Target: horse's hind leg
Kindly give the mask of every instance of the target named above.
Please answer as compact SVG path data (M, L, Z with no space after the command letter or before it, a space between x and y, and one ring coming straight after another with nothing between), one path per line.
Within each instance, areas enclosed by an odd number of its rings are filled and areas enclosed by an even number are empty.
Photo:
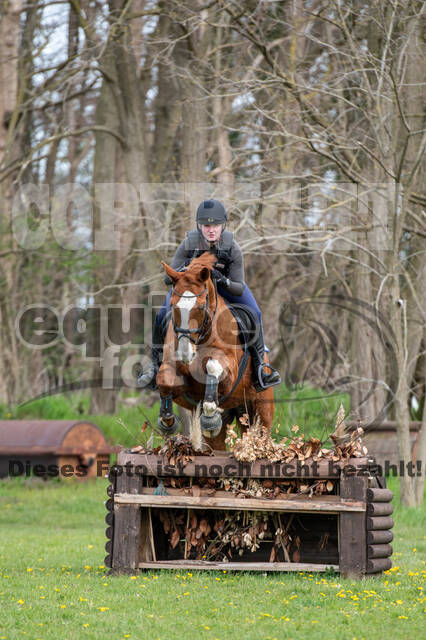
M272 425L274 414L274 397L273 388L271 387L260 393L256 394L256 398L252 402L254 413L258 415L262 426L270 431L272 427Z

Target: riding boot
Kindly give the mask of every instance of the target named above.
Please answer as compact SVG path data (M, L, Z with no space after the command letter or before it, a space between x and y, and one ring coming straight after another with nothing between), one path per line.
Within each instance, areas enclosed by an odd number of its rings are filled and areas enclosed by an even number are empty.
M271 386L277 385L281 383L281 378L279 372L268 363L265 363L264 358L264 351L265 349L263 331L262 325L260 323L255 342L249 347L252 360L253 376L253 381L256 391L260 392ZM265 368L269 369L270 373L265 372Z
M142 371L137 380L138 386L142 388L148 388L154 390L158 389L156 378L162 361L164 336L163 335L161 324L155 323L153 328L152 337L152 344L151 355L152 363L146 372Z

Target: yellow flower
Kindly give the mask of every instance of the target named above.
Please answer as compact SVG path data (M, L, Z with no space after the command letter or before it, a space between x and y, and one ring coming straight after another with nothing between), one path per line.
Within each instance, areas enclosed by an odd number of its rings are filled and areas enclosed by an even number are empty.
M109 607L98 607L98 610L102 612L109 610Z
M408 619L408 617L403 615L399 615L398 618L401 619Z
M66 608L66 606L67 605L64 604L60 605L62 609Z
M22 605L23 603L24 605L24 600L20 599L18 600L18 604Z
M84 622L83 627L86 627L86 629L89 625L89 623L85 623Z
M89 570L91 567L89 565L85 565L84 569L85 568L87 570Z
M27 572L31 572L34 570L31 568L27 568Z

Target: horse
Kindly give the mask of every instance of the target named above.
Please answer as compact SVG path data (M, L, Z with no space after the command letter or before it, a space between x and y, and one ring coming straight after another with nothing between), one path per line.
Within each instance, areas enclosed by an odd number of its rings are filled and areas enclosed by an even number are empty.
M251 358L240 339L238 322L222 297L218 293L210 274L217 259L214 255L206 252L191 261L185 270L178 272L162 261L163 267L173 286L171 301L171 315L164 341L163 359L156 378L160 394L160 408L158 424L164 434L173 435L179 428L180 420L173 412L173 401L190 411L202 401L200 423L202 432L214 449L225 450L226 424L231 424L235 417L242 433L247 429L247 413L250 424L257 414L264 429L270 430L274 412L274 398L272 388L257 392L252 382L252 371Z

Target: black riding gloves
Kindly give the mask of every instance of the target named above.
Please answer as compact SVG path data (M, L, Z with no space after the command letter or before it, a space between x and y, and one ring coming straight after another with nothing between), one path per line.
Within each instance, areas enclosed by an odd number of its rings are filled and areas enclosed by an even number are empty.
M230 281L230 280L223 275L220 271L216 269L212 269L211 274L211 276L212 280L216 280L216 282L222 284L226 286Z

